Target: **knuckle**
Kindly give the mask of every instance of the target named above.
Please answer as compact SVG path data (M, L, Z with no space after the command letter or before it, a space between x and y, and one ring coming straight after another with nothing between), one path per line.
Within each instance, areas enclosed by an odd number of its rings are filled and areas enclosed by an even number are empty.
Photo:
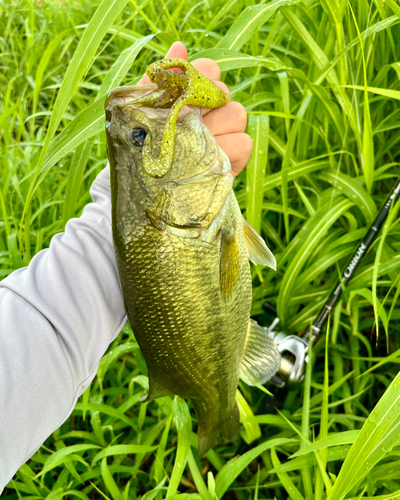
M253 142L251 138L248 134L244 134L243 143L243 145L244 153L248 155L249 156L251 155L253 148Z
M226 84L220 81L214 81L215 84L220 88L228 95L230 101L230 92Z
M231 101L231 107L234 117L235 120L239 122L242 126L244 131L247 123L247 114L246 110L242 104L238 102L233 101L232 103Z
M208 78L213 81L219 80L220 76L220 70L218 64L214 61L210 59L206 58L199 58L192 62L192 66Z

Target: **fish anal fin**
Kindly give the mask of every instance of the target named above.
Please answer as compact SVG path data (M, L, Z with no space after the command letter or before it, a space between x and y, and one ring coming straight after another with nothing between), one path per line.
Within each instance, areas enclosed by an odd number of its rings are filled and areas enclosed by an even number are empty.
M202 426L201 420L199 420L198 436L199 444L198 452L200 458L206 455L210 449L218 443L222 438L231 439L235 438L239 432L240 423L239 412L236 401L235 402L234 407L227 418L219 423L211 429Z
M251 226L243 216L243 225L244 235L249 255L249 259L255 264L260 264L271 268L276 271L276 262L275 258L272 253L267 246L265 242L252 226Z
M222 230L221 235L220 272L220 284L223 295L229 296L237 283L240 271L240 252L237 237L235 232L231 235Z
M253 386L266 383L278 370L281 362L281 357L276 344L267 329L258 325L255 321L250 319L243 360L242 361L240 377L247 384Z
M149 378L149 390L148 394L146 394L141 398L141 402L149 402L162 397L173 395L173 393L159 382L159 381L150 375Z

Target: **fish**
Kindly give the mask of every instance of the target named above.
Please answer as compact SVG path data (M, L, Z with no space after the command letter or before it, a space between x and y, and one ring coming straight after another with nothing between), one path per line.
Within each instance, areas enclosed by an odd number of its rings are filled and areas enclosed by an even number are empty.
M260 236L243 217L234 193L230 161L202 120L201 108L191 105L193 101L204 105L211 94L212 106L217 107L227 102L213 83L192 84L200 79L195 69L185 61L174 59L150 68L148 74L156 84L117 88L111 91L106 101L106 132L110 171L113 237L117 266L127 315L148 367L149 389L144 402L171 395L190 399L198 419L199 457L203 456L223 438L233 439L239 432L239 413L235 397L240 377L249 385L263 384L280 368L280 354L268 331L250 318L252 295L252 281L249 261L276 269L275 258ZM182 76L168 70L175 67L182 68ZM193 93L196 97L191 100L184 97Z

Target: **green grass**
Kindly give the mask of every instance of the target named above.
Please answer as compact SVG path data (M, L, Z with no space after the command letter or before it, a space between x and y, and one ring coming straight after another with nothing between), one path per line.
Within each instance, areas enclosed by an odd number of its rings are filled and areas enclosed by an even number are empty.
M264 326L272 320L261 308L265 300L277 306L282 329L297 334L314 319L356 245L399 174L400 112L400 8L394 0L290 0L252 5L251 0L188 0L47 2L0 0L0 278L29 263L34 254L47 247L52 237L90 201L89 187L106 162L103 111L104 96L111 87L138 81L148 64L164 56L171 43L178 38L186 43L191 60L209 56L218 62L234 99L244 104L249 113L249 128L256 150L248 167L236 180L235 190L244 213L265 238L277 257L278 272L253 267L253 313ZM304 385L294 390L269 388L275 395L274 400L260 389L241 385L239 397L243 425L240 437L216 446L202 462L197 456L196 416L184 401L164 398L142 406L138 401L148 385L144 362L128 325L103 359L96 378L76 406L71 417L18 472L5 491L4 498L57 499L65 498L156 499L289 499L400 498L400 380L395 378L400 360L400 310L395 306L399 293L400 242L397 204L376 242L361 263L330 318L329 333L314 347Z

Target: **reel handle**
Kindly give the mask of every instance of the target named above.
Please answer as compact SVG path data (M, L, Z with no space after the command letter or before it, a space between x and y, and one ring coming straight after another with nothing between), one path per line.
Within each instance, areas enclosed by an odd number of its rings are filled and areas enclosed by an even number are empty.
M297 386L304 380L305 368L308 358L307 351L308 353L309 343L307 339L294 335L288 335L283 332L274 330L280 321L277 316L272 323L267 329L271 335L281 355L281 364L279 370L269 381L280 387L288 386L293 388Z
M306 363L308 362L308 357L307 353L309 345L307 341L302 338L295 335L287 335L282 332L279 332L275 335L274 340L282 357L280 367L277 373L272 377L270 381L279 387L287 386L293 388L299 385L304 380Z

